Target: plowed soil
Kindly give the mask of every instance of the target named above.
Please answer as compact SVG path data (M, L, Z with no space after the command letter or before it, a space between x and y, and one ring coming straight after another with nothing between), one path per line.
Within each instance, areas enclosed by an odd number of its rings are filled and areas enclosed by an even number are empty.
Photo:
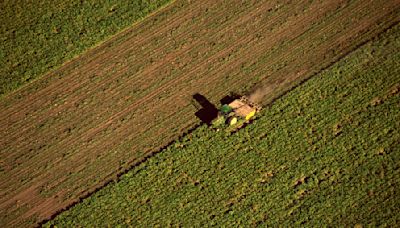
M52 72L4 98L0 102L0 145L1 153L0 216L1 226L16 226L22 224L36 224L75 202L96 189L148 155L162 147L199 123L194 114L196 110L192 103L192 94L201 93L215 103L230 92L242 92L250 89L261 82L271 89L263 103L268 102L307 78L336 61L361 44L377 35L400 20L400 4L397 0L379 1L287 1L283 0L263 1L183 1L178 0L145 20Z

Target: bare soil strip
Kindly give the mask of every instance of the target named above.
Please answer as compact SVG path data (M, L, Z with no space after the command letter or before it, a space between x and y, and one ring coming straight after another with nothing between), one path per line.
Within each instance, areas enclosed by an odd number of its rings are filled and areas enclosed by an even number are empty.
M398 1L324 1L320 2L298 1L209 1L178 1L92 50L1 100L0 133L1 172L0 197L1 225L15 226L30 223L37 224L112 179L147 155L164 146L198 123L194 115L196 110L191 104L191 94L200 93L215 102L230 92L244 92L261 82L274 88L267 93L266 103L335 61L358 46L399 21L400 13Z

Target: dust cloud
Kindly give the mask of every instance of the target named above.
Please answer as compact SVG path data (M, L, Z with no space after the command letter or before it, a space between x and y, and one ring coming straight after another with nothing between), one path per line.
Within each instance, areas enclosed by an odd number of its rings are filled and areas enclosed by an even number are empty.
M276 83L268 83L270 84L266 84L258 86L254 89L253 90L248 96L249 101L250 101L257 104L261 104L265 97L273 92L278 86L278 84Z

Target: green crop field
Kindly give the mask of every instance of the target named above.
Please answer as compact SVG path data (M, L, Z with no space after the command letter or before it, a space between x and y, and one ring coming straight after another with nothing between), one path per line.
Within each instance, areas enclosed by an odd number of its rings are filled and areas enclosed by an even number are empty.
M205 226L209 225L244 226L252 225L287 226L299 225L308 226L328 225L333 226L375 225L393 226L400 223L400 195L400 52L400 26L398 24L377 38L365 44L347 56L274 102L270 107L266 107L252 124L230 135L223 131L214 131L206 126L202 126L121 177L120 181L112 183L63 213L45 225L66 225L83 226L127 224L132 226L155 225Z
M113 0L100 2L93 0L88 1L62 0L51 1L47 0L34 1L20 0L18 1L0 1L0 8L0 82L0 96L9 92L32 80L78 55L89 48L106 39L157 9L171 1L172 0L151 0L131 1L125 0L121 1Z

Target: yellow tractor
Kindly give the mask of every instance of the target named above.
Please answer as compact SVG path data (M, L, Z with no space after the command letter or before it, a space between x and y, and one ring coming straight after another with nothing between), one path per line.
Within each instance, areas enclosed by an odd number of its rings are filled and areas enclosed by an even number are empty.
M213 120L212 124L215 128L228 123L229 126L228 130L235 130L240 128L246 124L254 118L255 114L261 110L260 106L252 102L246 97L242 96L241 98L233 100L233 101L227 104L224 104L220 107L217 118Z

